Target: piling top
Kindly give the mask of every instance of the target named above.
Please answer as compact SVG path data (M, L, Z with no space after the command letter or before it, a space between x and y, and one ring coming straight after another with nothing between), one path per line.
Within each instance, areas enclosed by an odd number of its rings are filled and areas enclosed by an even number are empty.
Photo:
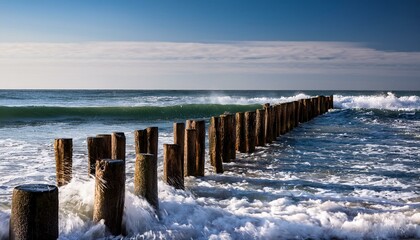
M68 141L72 141L72 138L55 138L55 140L59 140Z
M27 192L40 193L47 192L51 192L57 190L57 188L55 185L41 184L23 184L25 185L20 185L16 187L15 186L15 190Z

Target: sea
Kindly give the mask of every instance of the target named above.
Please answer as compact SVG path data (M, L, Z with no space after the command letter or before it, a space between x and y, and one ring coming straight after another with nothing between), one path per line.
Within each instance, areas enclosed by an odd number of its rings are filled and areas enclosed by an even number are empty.
M73 138L73 180L59 189L59 239L314 239L420 239L420 91L207 91L113 90L0 90L0 239L8 239L12 190L18 185L30 183L56 184L53 142L55 138ZM177 190L160 181L163 171L163 143L173 143L173 123L193 119L205 119L207 128L209 118L227 112L234 113L261 108L261 104L287 102L318 95L334 95L334 109L296 128L264 147L258 147L253 154L237 154L237 159L224 165L225 173L216 175L209 162L208 146L206 156L205 177L185 177L186 190ZM94 179L88 177L86 137L113 132L124 132L127 138L127 170L124 219L127 236L108 236L103 220L97 224L92 221L94 196ZM135 157L133 131L153 126L159 127L158 185L160 209L157 215L147 201L132 194Z

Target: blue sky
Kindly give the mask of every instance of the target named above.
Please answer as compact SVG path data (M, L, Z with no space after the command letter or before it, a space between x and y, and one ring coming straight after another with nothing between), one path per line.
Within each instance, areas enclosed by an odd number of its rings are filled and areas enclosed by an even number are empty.
M183 88L235 88L240 81L250 83L249 88L310 89L318 88L349 89L364 89L366 85L371 89L420 89L420 56L420 0L390 1L299 0L289 1L209 0L169 0L145 1L123 0L61 1L43 0L33 1L16 0L12 1L0 1L0 61L0 68L4 75L0 79L0 88L46 88L57 78L74 84L51 85L57 88L94 88L100 84L109 88L119 88L114 79L123 79L123 88L164 88L168 86ZM154 55L153 51L160 46L171 42L171 47L177 50L178 55L174 56L169 48L162 48ZM218 87L202 84L215 78L222 79ZM205 54L209 51L214 52L214 48L222 50L210 60ZM145 53L149 58L143 58L141 52L134 56L130 55L133 49ZM240 55L240 59L230 59L226 51ZM91 55L77 55L74 51L84 51L88 48ZM72 76L60 76L59 71L70 72ZM105 48L111 55L97 53ZM255 79L262 80L263 84L252 84ZM155 84L151 85L142 79L151 79ZM86 70L87 58L92 66ZM242 52L251 51L253 55L248 56ZM192 63L198 68L188 70ZM106 70L109 65L113 65L113 71ZM196 53L189 56L186 50ZM196 44L192 49L187 43ZM90 51L97 46L97 51Z

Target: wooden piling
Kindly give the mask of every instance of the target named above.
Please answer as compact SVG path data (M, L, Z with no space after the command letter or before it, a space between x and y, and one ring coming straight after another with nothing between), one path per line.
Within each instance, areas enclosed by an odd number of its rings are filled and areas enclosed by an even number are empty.
M173 140L174 144L176 144L180 146L180 156L183 167L184 165L186 160L184 158L184 147L186 131L186 124L184 123L173 123ZM182 173L184 176L184 168L182 169L183 173Z
M271 135L272 137L272 141L276 141L277 139L277 118L276 109L276 105L275 105L271 106L272 115L271 113L272 119L272 131Z
M271 141L276 141L276 136L275 132L276 130L276 126L275 121L276 121L275 117L274 106L270 106L270 116L271 120L270 118L271 130L270 135Z
M113 132L111 135L111 158L125 161L126 157L126 138L124 133L122 132Z
M102 137L104 139L103 156L104 159L111 159L112 157L112 152L111 148L112 144L112 139L111 134L98 134L97 137Z
M155 155L154 156L157 162L158 154L158 127L148 127L147 129L146 127L147 139L147 153Z
M287 110L286 119L286 132L287 132L291 131L292 127L292 118L293 114L292 113L292 105L289 101L288 103L286 103Z
M334 109L334 106L333 95L330 95L330 100L329 109Z
M157 168L157 162L155 158L152 154L142 153L137 153L136 156L135 166L134 183L134 194L142 197L146 199L150 205L152 205L157 211L159 207L158 194Z
M310 104L310 99L304 99L304 111L305 109L304 113L303 117L304 117L303 121L306 122L310 121L309 120Z
M196 168L195 176L204 176L205 170L205 138L206 132L205 121L203 120L196 120L194 121L193 122L193 129L197 130L196 137L196 165L195 170Z
M286 125L287 123L286 119L287 113L287 104L285 103L281 103L280 106L280 131L281 135L285 134L287 131Z
M257 109L256 112L256 144L254 145L259 146L265 146L265 111L267 110L263 109Z
M279 104L275 105L276 123L276 137L279 137L281 134L281 106L282 105Z
M312 98L309 98L308 101L308 121L312 120L313 118L313 103Z
M164 144L163 147L163 152L164 168L163 179L167 184L176 188L177 189L184 189L184 178L182 174L182 168L183 168L181 160L179 153L180 149L180 146L176 144Z
M222 144L220 133L220 118L218 117L211 117L210 121L209 132L209 148L211 165L213 166L216 173L223 173L223 167L221 155L221 142Z
M245 149L247 153L253 153L255 150L255 141L256 143L255 136L256 131L255 128L255 112L248 111L244 113L245 127Z
M136 130L135 129L134 134L135 150L136 154L143 153L147 153L147 131L145 130Z
M232 141L230 139L231 136L229 132L229 123L230 123L229 119L229 115L221 115L220 118L220 137L221 143L220 147L221 153L222 162L230 162L230 145Z
M184 158L183 167L183 176L195 176L196 172L196 158L197 160L196 154L197 144L196 146L197 136L197 130L195 129L186 129L185 132L185 142L183 145L185 146L183 160Z
M229 148L230 146L229 152L229 156L231 160L237 159L236 158L236 119L234 114L229 114L229 123L230 121L229 127L230 139L230 143Z
M299 125L300 119L300 101L294 101L295 113L295 126L293 127L297 127Z
M54 144L55 155L56 165L56 176L57 186L59 187L65 185L71 181L72 177L72 158L73 148L72 139L70 138L61 138L59 139L55 139Z
M104 159L96 162L96 170L95 193L93 212L93 221L98 222L103 218L106 226L112 235L116 236L122 234L122 220L124 207L125 193L125 162L121 160Z
M315 116L317 116L321 115L320 96L319 96L315 98L315 102L316 114Z
M295 124L295 113L294 102L289 102L290 113L289 116L290 117L289 124L289 131L290 131L294 128Z
M236 150L242 153L245 153L246 151L245 136L245 119L244 114L243 112L240 112L236 113Z
M58 189L55 185L37 184L28 184L15 187L13 191L10 221L9 228L9 240L26 239L37 239L54 240L59 238L59 221L58 210L59 206L58 193Z
M88 174L91 176L95 176L96 165L96 161L103 159L105 159L104 155L108 152L104 149L108 146L105 143L105 138L103 137L89 137L87 138L88 158Z
M271 104L267 103L263 105L263 106L265 110L265 122L264 126L265 134L265 142L268 143L272 143L272 138L271 136L272 130L271 119L272 121L271 114L271 110L270 105Z

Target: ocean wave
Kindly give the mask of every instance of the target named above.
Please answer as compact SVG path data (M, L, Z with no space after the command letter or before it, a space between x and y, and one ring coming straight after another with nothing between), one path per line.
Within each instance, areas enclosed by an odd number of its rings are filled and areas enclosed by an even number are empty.
M374 95L346 96L340 95L334 95L334 107L341 109L375 109L394 110L411 111L416 110L420 110L420 97L415 95L409 96L397 96L391 92L386 93L388 94Z
M75 120L98 120L102 119L127 120L167 120L174 119L197 118L208 117L222 114L226 112L241 112L254 110L262 106L258 104L248 105L232 105L210 104L189 104L187 105L179 105L163 107L150 106L134 107L60 107L38 106L10 107L0 106L0 121L8 122L15 121L28 121L51 120L64 120L68 119Z

